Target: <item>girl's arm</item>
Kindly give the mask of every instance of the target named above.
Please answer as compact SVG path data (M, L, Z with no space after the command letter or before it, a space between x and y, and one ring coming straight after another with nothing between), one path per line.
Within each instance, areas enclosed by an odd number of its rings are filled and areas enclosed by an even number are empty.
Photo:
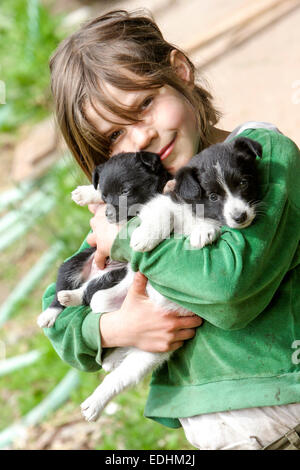
M96 336L95 331L99 330L99 322L101 314L92 314L90 309L84 306L66 307L56 320L55 325L51 328L44 328L44 332L52 344L54 349L62 360L77 369L92 372L99 370L101 366L101 340L100 335ZM43 309L47 308L53 300L55 293L55 284L51 284L47 289L43 297Z

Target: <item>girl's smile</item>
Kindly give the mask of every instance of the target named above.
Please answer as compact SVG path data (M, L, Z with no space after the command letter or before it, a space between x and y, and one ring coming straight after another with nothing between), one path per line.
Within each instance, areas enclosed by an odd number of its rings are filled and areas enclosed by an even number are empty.
M177 135L176 133L172 141L164 147L163 148L159 153L161 160L164 160L170 155L174 148L175 142Z

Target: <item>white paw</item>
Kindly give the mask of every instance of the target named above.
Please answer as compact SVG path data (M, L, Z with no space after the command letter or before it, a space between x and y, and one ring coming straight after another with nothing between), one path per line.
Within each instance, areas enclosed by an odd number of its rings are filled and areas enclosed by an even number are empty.
M102 201L100 191L94 189L93 185L82 185L84 186L79 186L74 190L72 192L72 200L76 203L81 206L84 206L93 203L100 203L104 201Z
M48 328L52 327L55 323L57 316L58 316L62 309L54 308L48 308L38 316L37 323L39 327L44 328Z
M87 205L89 202L89 196L90 192L88 188L90 187L86 186L79 186L74 190L72 192L72 200L81 206Z
M200 249L209 244L211 244L219 237L220 233L220 227L213 224L205 223L200 226L195 227L192 231L190 238L190 245L194 248Z
M151 230L143 228L141 225L140 227L136 228L133 233L131 237L130 245L133 250L140 252L146 252L150 251L156 247L160 242L161 240L153 237L153 233Z
M66 290L62 290L57 293L57 297L62 306L72 306L81 305L81 300L82 300L77 292L78 291Z
M103 360L102 365L102 369L106 372L110 372L117 367L117 364L113 363L115 362L110 359L111 358L107 358Z
M96 421L100 415L104 408L104 406L101 401L101 400L97 399L93 394L85 400L81 405L81 412L84 418L88 421Z

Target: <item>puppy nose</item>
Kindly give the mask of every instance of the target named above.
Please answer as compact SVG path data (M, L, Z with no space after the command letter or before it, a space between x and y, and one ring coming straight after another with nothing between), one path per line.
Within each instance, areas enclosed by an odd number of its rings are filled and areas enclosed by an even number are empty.
M233 215L232 214L232 218L235 222L240 224L241 223L245 222L247 218L247 213L245 212L241 212L243 213L237 213Z

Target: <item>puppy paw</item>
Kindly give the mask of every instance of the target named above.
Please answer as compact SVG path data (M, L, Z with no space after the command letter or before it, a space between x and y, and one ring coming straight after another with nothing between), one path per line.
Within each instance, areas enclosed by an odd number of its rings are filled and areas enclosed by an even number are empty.
M190 236L190 245L194 248L200 249L209 244L212 244L219 236L221 231L219 226L213 224L205 223L201 224L201 225L194 228Z
M100 192L94 189L93 185L85 185L83 186L79 186L74 190L72 192L72 200L77 204L81 206L83 206L94 203L102 203L103 201Z
M136 228L133 233L131 237L130 245L133 250L140 252L147 252L152 250L153 249L159 244L161 240L153 237L153 232L140 226L141 227Z
M92 395L86 399L81 405L81 412L84 418L89 422L97 420L102 412L104 407L101 401L97 398Z
M62 290L57 293L57 297L61 305L66 306L64 307L70 306L74 306L81 305L82 301L82 297L78 291L76 290Z
M52 327L55 323L57 317L61 311L61 309L55 308L48 308L38 316L37 323L40 328L48 328Z

